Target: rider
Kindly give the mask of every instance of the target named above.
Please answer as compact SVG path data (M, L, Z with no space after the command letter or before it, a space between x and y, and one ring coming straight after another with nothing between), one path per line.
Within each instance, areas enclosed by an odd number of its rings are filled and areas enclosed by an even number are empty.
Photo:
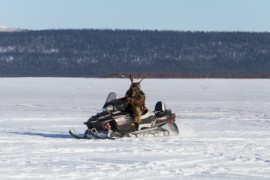
M141 116L145 107L145 93L140 89L140 85L141 81L145 78L143 78L138 82L133 82L133 75L130 75L131 84L129 89L127 91L124 98L123 98L128 104L127 108L125 109L131 113L131 116L137 124L141 123Z

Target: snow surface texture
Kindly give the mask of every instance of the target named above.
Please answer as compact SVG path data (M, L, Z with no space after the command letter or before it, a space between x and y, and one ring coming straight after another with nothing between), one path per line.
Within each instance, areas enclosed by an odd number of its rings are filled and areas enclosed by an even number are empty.
M99 112L109 91L115 91L119 96L123 96L130 83L128 79L98 79L76 78L0 78L0 179L138 179L270 179L270 80L236 80L206 79L168 80L146 79L142 82L142 89L147 94L146 103L149 109L153 109L156 102L161 99L177 116L177 121L180 131L180 136L168 137L125 138L117 140L77 140L70 137L67 130L71 127L75 127L79 132L83 132L86 128L83 124L90 116Z

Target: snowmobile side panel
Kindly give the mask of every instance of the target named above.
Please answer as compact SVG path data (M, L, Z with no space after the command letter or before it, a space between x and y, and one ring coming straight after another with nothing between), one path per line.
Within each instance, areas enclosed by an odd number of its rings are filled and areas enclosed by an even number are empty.
M129 114L123 114L125 115L121 115L114 117L115 119L116 124L116 128L118 131L127 133L130 132L134 132L136 129L134 122Z

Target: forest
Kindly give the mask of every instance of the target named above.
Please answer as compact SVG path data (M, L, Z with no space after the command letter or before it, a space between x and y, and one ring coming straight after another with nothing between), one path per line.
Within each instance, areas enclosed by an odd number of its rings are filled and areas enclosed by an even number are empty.
M93 29L71 30L51 30L8 32L0 32L0 77L124 77L130 74L142 74L148 77L159 78L270 78L270 33L266 32L220 32L176 31L126 30L111 30L107 29L101 30Z

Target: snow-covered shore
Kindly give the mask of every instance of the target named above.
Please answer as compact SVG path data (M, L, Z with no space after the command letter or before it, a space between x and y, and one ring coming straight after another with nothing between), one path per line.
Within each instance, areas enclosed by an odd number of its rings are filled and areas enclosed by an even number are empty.
M69 128L74 127L79 131L85 131L84 121L100 110L108 93L114 91L122 97L130 84L129 79L53 78L0 78L0 179L139 179L270 179L270 80L258 79L254 80L194 79L171 79L167 80L145 79L142 83L142 88L147 95L146 104L152 110L156 101L161 100L177 115L177 121L180 131L180 136L169 137L125 138L113 141L107 140L80 140L72 139L67 133Z

